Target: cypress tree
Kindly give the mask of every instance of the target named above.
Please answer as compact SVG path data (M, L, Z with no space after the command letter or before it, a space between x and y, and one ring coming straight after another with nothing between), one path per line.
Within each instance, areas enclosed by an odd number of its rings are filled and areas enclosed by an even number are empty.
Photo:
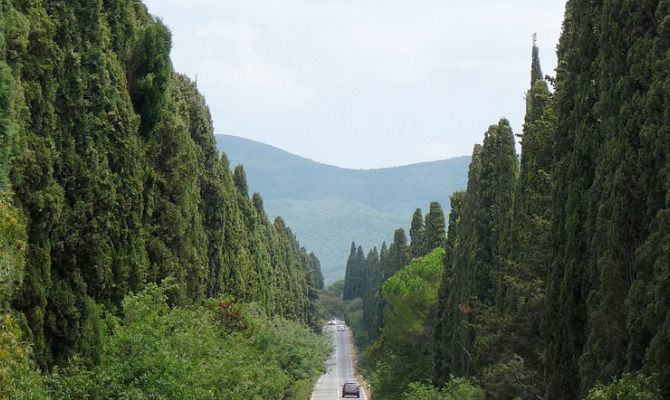
M468 176L468 184L464 198L458 228L458 238L453 257L454 278L448 289L449 293L441 320L442 340L439 370L443 373L467 376L479 373L483 362L480 358L484 353L478 354L475 345L478 340L476 331L482 332L482 324L492 307L498 283L492 278L499 275L503 239L500 234L508 224L508 211L511 206L513 190L518 168L511 128L504 118L496 125L492 125L486 133L482 146L475 146ZM439 376L434 379L439 383L447 378Z
M555 119L552 107L552 99L546 83L542 78L538 52L534 38L532 54L530 88L526 95L526 114L522 138L522 148L520 172L515 187L510 219L503 232L503 239L500 245L500 271L495 305L489 309L486 318L481 318L480 337L486 337L477 353L487 356L481 359L483 372L480 379L493 398L536 398L544 394L542 337L540 327L543 321L545 278L550 256L548 234L551 206L551 136L555 127Z
M159 19L155 19L153 23L147 24L139 35L138 42L134 47L128 73L128 85L131 98L136 111L141 117L141 124L140 131L146 136L160 119L165 99L165 95L172 75L172 66L169 56L171 48L171 33Z
M354 271L354 280L353 297L358 298L362 297L366 286L366 258L363 249L359 245L356 251L356 255Z
M376 333L374 330L377 323L375 320L377 317L377 303L378 301L377 294L380 289L379 284L379 277L380 259L376 246L368 252L365 263L365 286L363 292L363 328L365 332L365 337L367 340L362 344L366 345L372 342L371 338L376 338Z
M443 211L439 202L430 202L430 210L425 219L424 247L426 254L439 247L444 247L446 242L445 220Z
M420 208L417 208L413 214L409 233L410 237L410 253L412 258L421 257L424 253L424 244L423 240L424 230L424 223L422 213Z
M357 267L356 262L357 264L356 254L357 250L356 247L355 242L352 241L349 256L346 264L345 271L344 288L343 297L344 301L351 300L354 298L356 282L355 283L356 278L357 270L356 272Z
M3 313L9 309L9 305L17 290L20 286L24 276L26 235L25 226L21 223L18 211L14 205L9 176L9 157L12 138L15 128L15 82L10 69L4 60L5 48L3 37L0 29L0 309ZM0 28L6 23L0 15Z
M9 175L9 157L10 145L13 135L15 91L14 81L9 68L4 60L0 60L0 192L6 192L10 189L8 177ZM4 49L4 43L0 35L0 49Z
M246 174L242 165L237 165L234 170L234 182L237 189L243 196L248 197L248 188L247 183Z
M379 264L376 276L376 282L374 290L374 303L376 307L374 311L375 315L372 321L373 322L372 327L370 330L370 343L374 342L380 335L383 324L383 314L384 300L381 294L381 288L385 279L384 277L385 271L389 269L390 258L388 249L385 241L383 241L379 253Z
M450 328L444 325L447 317L445 314L448 306L447 302L451 291L454 286L454 277L453 262L454 252L458 239L458 228L465 192L459 191L453 193L450 199L450 210L445 249L444 266L444 270L438 293L438 307L433 340L433 384L439 387L444 385L449 374L449 365L447 365L447 359L448 355L446 346L449 338L445 336Z
M555 182L553 197L554 201L550 237L552 245L552 258L547 280L546 299L546 371L553 371L547 374L547 396L552 399L575 399L579 393L578 361L583 351L587 319L586 299L591 288L589 265L590 253L588 246L589 237L594 228L594 216L598 213L589 202L595 167L595 158L602 141L594 113L597 96L596 73L598 66L596 62L598 41L594 16L599 12L600 4L593 5L571 0L566 5L566 15L558 48L559 65L557 69L556 87L557 127L554 137L554 148L555 160L552 175Z
M394 231L394 239L388 251L389 255L389 262L383 272L383 281L387 279L403 267L409 264L410 260L409 247L407 243L407 238L404 229L399 228Z
M438 346L442 349L440 371L443 375L434 377L436 383L445 382L451 374L461 376L466 376L470 374L472 361L471 351L474 340L472 326L473 319L471 301L473 286L469 281L469 274L467 261L471 254L475 256L482 253L474 248L476 237L476 228L479 223L476 219L482 209L479 198L482 146L478 144L474 147L468 174L468 184L462 200L457 228L456 246L451 257L451 267L453 271L453 279L447 288L441 289L447 293L446 304L441 315L442 343ZM450 275L446 270L444 275Z

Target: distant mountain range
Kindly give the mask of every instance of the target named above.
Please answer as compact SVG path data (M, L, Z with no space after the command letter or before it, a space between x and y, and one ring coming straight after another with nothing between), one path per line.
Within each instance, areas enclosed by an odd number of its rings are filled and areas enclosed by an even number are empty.
M287 152L269 145L230 135L215 135L218 151L224 151L229 159L231 168L238 164L243 164L247 177L250 193L261 192L266 212L270 218L281 216L297 236L301 244L319 257L326 284L342 278L352 239L367 250L380 245L384 239L390 244L395 228L404 227L407 233L412 214L417 207L427 212L430 201L439 201L447 214L449 210L449 197L455 190L464 190L467 182L467 172L470 160L468 156L391 168L360 170L341 168L316 162Z

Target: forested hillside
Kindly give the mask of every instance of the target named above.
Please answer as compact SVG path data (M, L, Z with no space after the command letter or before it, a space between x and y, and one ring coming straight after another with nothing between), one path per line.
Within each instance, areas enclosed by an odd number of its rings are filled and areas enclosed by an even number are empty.
M281 215L295 231L303 243L319 255L325 281L330 283L343 277L347 253L341 250L353 239L362 246L371 247L383 239L392 240L391 234L396 227L405 225L413 210L428 199L436 200L448 208L448 198L455 190L463 190L466 184L469 156L397 167L365 170L346 169L320 163L288 153L274 147L242 138L228 135L215 135L219 149L227 152L231 164L243 163L251 189L263 193L267 212L271 215Z
M32 398L27 391L13 391L13 384L35 386L27 378L33 358L44 372L80 363L86 367L78 384L102 371L110 382L124 386L123 379L140 376L137 371L110 371L136 350L154 346L137 338L164 323L166 341L174 331L192 335L188 327L174 328L175 320L202 315L213 340L232 340L218 329L240 332L240 339L253 348L254 335L271 335L262 321L251 327L252 322L275 318L276 330L295 322L316 327L315 300L323 282L317 257L303 248L281 218L269 222L259 193L249 196L245 174L241 165L231 172L225 155L217 152L208 108L193 82L173 71L170 59L171 34L161 21L150 16L141 1L104 0L71 2L0 0L0 305L3 311L0 341L0 398ZM322 368L319 364L280 378L268 398L283 398L292 380L309 379ZM173 372L163 358L148 352L146 369L158 381L165 379L156 368ZM254 350L278 367L272 374L283 374L295 367L282 364L273 347ZM230 311L242 303L252 303L253 317ZM200 311L206 299L225 297L227 302ZM82 398L107 398L92 387L81 393ZM198 364L198 349L177 356ZM62 376L54 376L53 387L69 386ZM156 326L133 327L144 319L156 321ZM184 350L189 344L175 342L176 349ZM4 367L10 361L18 363L7 372ZM146 386L130 397L151 391ZM251 364L241 369L241 374L250 373ZM326 355L315 350L316 359ZM266 379L260 371L255 380ZM235 357L246 358L242 350ZM225 311L225 320L216 320Z
M658 399L670 397L670 322L668 245L670 89L670 1L568 1L558 53L559 62L555 79L543 77L537 48L533 45L530 86L527 93L520 162L515 152L513 132L504 118L485 133L483 143L474 147L466 191L452 195L446 239L428 243L430 226L418 210L411 224L415 234L408 246L401 230L388 250L384 244L377 262L374 249L366 260L362 249L352 248L345 287L349 319L362 346L367 346L365 367L371 379L374 399L396 398L397 393L434 399L469 398L506 399ZM432 284L438 275L428 275L437 253L422 257L433 248L444 249L440 288ZM416 351L404 352L410 346L419 346ZM399 336L408 342L398 347ZM408 303L416 312L407 312Z

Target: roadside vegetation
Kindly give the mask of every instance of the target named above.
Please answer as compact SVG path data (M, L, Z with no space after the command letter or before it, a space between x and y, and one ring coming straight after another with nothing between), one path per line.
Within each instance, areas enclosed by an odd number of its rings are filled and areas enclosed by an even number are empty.
M305 399L320 372L329 349L320 335L315 303L324 283L317 257L302 246L280 217L268 219L260 193L249 194L244 167L230 165L224 153L217 152L209 110L195 83L173 70L170 55L172 41L169 29L138 0L81 1L77 2L0 0L0 399Z
M30 360L30 345L20 340L20 334L9 316L4 318L0 340L0 357L4 358L0 378L0 399L125 399L304 399L310 396L314 380L324 372L324 364L331 349L326 339L300 324L278 316L270 317L256 304L235 303L230 297L209 300L202 306L168 307L168 289L150 285L143 292L123 298L121 318L101 310L100 325L91 328L103 331L99 359L92 365L83 359L74 358L64 367L56 367L48 374L42 376Z

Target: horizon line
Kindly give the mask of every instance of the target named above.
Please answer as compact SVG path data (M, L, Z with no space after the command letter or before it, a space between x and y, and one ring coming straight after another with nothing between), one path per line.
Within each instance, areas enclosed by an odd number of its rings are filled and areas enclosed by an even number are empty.
M281 148L277 146L246 137L224 133L214 133L214 136L227 136L260 144L308 161L328 167L354 171L375 171L415 166L452 160L463 158L471 158L471 155L462 155L446 158L432 160L413 162L413 163L381 167L357 168L348 167L331 164L313 159Z

